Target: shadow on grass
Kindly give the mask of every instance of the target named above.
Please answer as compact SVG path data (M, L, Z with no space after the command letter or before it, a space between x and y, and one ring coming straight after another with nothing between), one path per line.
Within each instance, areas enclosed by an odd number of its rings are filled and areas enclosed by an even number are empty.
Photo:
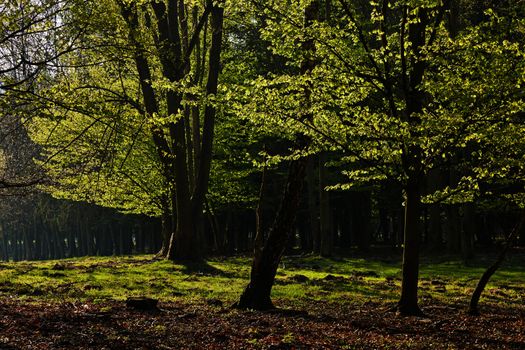
M207 261L203 261L193 262L187 261L189 262L181 262L182 268L181 273L189 275L212 276L226 277L231 278L236 277L236 274L234 272L230 272L224 271L214 266L210 265Z

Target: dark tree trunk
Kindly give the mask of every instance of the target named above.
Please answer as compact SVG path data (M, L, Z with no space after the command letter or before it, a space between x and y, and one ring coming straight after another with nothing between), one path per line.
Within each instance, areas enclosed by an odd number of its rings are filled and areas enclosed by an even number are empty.
M32 242L33 240L31 236L31 230L29 225L24 228L24 248L25 260L33 260L33 251Z
M69 229L70 231L68 237L68 257L74 257L78 256L78 252L76 243L76 239L75 230L73 229L73 225L69 225Z
M371 193L368 191L361 191L352 193L352 232L355 240L360 251L366 252L369 250L371 242L371 232Z
M406 188L405 215L404 236L404 244L402 270L402 282L401 297L398 306L399 312L403 315L421 315L422 313L418 305L418 287L419 265L420 213L420 191L417 179L409 178Z
M268 238L262 250L256 251L250 275L250 282L244 291L235 307L245 309L249 309L264 310L273 308L273 304L270 296L279 263L287 243L294 231L294 222L301 197L307 160L306 158L302 158L291 163L285 190L277 216L273 225L269 233Z
M475 290L472 295L469 306L468 314L473 315L478 315L480 314L478 305L481 295L484 290L490 279L499 268L503 262L507 253L512 246L514 240L521 229L525 221L525 213L520 221L507 237L505 242L505 246L498 256L495 262L484 272L477 285Z
M459 253L461 249L461 221L458 205L452 204L447 206L446 228L447 244L447 251L450 253Z
M518 245L522 247L525 247L525 230L523 226L523 224L520 230L519 229ZM479 238L478 239L479 241Z
M431 204L428 211L429 215L428 220L427 245L431 251L439 251L442 247L442 236L441 213L441 209L439 204Z
M352 205L351 192L346 192L341 194L343 196L340 203L341 203L339 223L340 227L340 234L339 247L348 249L352 247L352 219L351 214L353 209Z
M468 203L463 206L462 226L461 235L461 251L463 262L467 263L473 258L474 252L474 242L473 242L476 229L476 218L474 204L472 203Z
M203 203L208 187L215 114L215 107L211 103L205 107L202 136L198 135L200 127L198 109L193 110L193 121L189 121L191 113L188 108L183 117L169 124L166 130L158 126L152 126L152 134L158 157L161 162L164 179L170 190L169 196L171 201L170 216L177 221L170 238L169 246L165 243L160 255L165 255L172 260L200 260L205 249L202 248L201 225ZM198 55L201 46L198 38L211 11L212 40L209 57L208 80L206 90L209 97L217 93L217 86L220 69L220 56L222 45L223 9L210 0L206 0L204 11L194 28L190 39L186 6L182 0L152 1L150 5L156 18L157 42L158 58L162 67L163 77L173 83L180 82L190 71L190 58L196 46ZM147 51L140 39L139 11L145 10L133 3L129 4L121 3L121 11L130 29L129 39L134 49L133 53L138 74L146 112L151 116L159 112L160 98L153 89L151 68L145 53ZM166 102L168 115L177 115L182 107L183 93L171 90L166 93ZM196 74L202 76L204 62L200 62ZM194 11L194 19L198 17ZM192 122L193 130L189 129Z
M168 255L171 260L198 260L202 258L204 251L202 237L199 232L199 224L202 219L202 213L205 197L208 187L212 156L212 150L216 109L210 104L205 107L203 124L202 139L200 150L200 161L197 167L195 189L190 197L189 181L186 169L187 154L190 150L183 149L186 145L182 144L185 134L184 129L177 125L175 129L176 139L176 163L175 167L177 195L175 198L177 211L177 228ZM222 48L223 18L223 8L214 5L211 11L212 39L209 57L208 79L206 89L207 96L216 96L220 69L220 59Z
M171 211L167 208L163 210L161 216L161 231L162 243L161 248L157 255L157 256L162 257L167 257L170 243L171 237L174 231L173 225L172 224L174 220L171 215Z
M316 184L315 167L316 160L314 156L310 156L308 161L307 168L307 180L308 202L309 222L310 226L312 251L315 253L320 253L320 245L321 247L320 238L319 208L317 203L318 193Z
M2 256L2 260L5 261L9 261L8 246L7 234L2 223L0 223L0 245Z
M122 251L123 255L131 255L133 250L133 237L132 228L129 223L124 217L121 223L122 243Z
M263 248L264 244L263 213L263 205L264 195L266 191L266 167L264 167L261 176L261 181L259 191L259 196L255 212L256 219L255 228L254 251L259 253Z
M439 251L442 247L443 243L442 234L441 209L441 205L437 203L433 203L428 206L428 229L426 239L426 243L428 248L432 251ZM442 173L437 169L432 169L429 174L427 178L427 190L429 194L433 193L437 190L442 187Z
M398 305L398 311L403 315L413 315L418 316L423 315L418 305L419 251L420 229L421 191L419 179L423 176L421 147L417 144L403 146L402 163L406 177L405 190L406 199L405 204L404 245L403 254L401 296ZM422 50L427 44L426 34L429 23L428 9L420 6L415 18L411 18L407 23L408 27L408 40L411 46L411 52L409 52L410 70L403 64L403 89L406 107L404 118L416 133L420 123L420 114L423 110L424 104L424 94L420 86L422 82L427 64ZM441 5L436 18L437 25L442 20L442 16L446 8L446 2ZM392 113L397 113L395 106L391 101ZM403 48L402 54L404 59L406 53ZM387 91L393 87L387 85ZM433 40L431 34L429 41ZM403 23L403 31L406 25ZM387 5L384 10L388 9Z
M325 162L324 157L322 154L319 158L319 182L320 214L320 239L321 237L320 256L329 257L333 255L334 238L333 229L331 224L332 222L332 217L330 202L330 194L324 189L327 184Z
M135 232L135 241L136 243L135 252L140 254L144 254L146 250L145 247L146 237L144 228L144 224L143 222L139 222L137 228Z
M294 224L302 195L302 191L308 162L308 157L302 157L296 160L291 161L284 193L274 222L269 232L267 240L262 250L254 252L254 259L252 265L249 284L245 289L235 307L243 309L249 309L266 310L274 307L271 298L271 290L273 286L278 266L290 237L294 234L295 225ZM319 14L319 5L318 1L314 1L305 9L305 25L309 27ZM315 62L311 60L305 60L302 64L301 73L306 74L314 68ZM305 136L297 136L297 149L303 150L307 148L309 141ZM313 40L308 40L303 43L305 52L312 52L316 49ZM310 96L307 88L306 99L309 104ZM311 120L311 115L306 114L303 118Z

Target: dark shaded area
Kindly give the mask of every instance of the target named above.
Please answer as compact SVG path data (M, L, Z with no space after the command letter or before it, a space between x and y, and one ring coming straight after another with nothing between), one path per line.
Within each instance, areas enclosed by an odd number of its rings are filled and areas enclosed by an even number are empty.
M263 313L231 311L207 304L160 303L160 312L151 314L126 308L124 303L112 302L101 305L86 303L21 303L8 299L1 299L0 304L2 311L0 318L0 348L5 349L25 349L30 342L35 348L60 349L90 349L97 348L120 349L251 349L269 348L276 349L325 349L356 348L370 349L403 348L424 348L431 344L433 349L447 349L451 347L463 349L522 349L525 345L523 333L525 309L489 309L486 315L478 318L472 318L462 313L458 306L422 305L424 311L429 311L433 316L427 319L411 318L401 318L390 312L385 312L387 305L376 303L355 304L349 303L335 305L327 303L312 306L307 313L282 310Z

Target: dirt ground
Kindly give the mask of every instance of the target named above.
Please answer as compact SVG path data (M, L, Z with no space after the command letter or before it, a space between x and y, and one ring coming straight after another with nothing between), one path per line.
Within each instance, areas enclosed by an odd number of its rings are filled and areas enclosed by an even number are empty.
M278 311L265 313L232 310L217 299L195 304L159 303L159 311L147 312L127 308L124 303L116 302L103 304L79 303L45 303L41 301L3 297L0 301L0 349L525 349L525 308L503 309L484 305L482 317L467 316L462 308L442 305L422 306L429 318L403 318L388 310L391 305L368 303L357 305L349 303L336 304L316 303L306 311Z

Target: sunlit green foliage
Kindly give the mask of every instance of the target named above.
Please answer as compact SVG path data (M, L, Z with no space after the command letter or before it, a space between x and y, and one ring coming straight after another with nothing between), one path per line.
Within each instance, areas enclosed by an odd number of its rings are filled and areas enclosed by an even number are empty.
M307 28L302 27L302 15L306 2L277 1L272 3L258 2L253 8L266 16L261 36L269 42L274 53L285 58L291 72L284 74L261 74L236 90L238 115L248 118L258 129L271 131L282 137L293 137L297 131L309 135L315 141L311 151L330 150L340 152L348 182L333 187L345 189L365 183L376 184L386 179L405 182L406 170L401 167L404 153L416 146L421 154L418 161L425 174L432 168L451 166L460 158L464 169L458 183L453 183L431 200L472 201L479 189L478 182L487 181L487 177L501 178L511 176L510 168L516 174L513 164L522 163L520 159L510 160L503 149L521 149L521 123L524 107L522 86L525 66L523 42L524 30L523 7L516 3L514 11L500 16L495 10L488 10L484 21L476 25L468 25L452 36L448 21L439 21L442 1L419 2L391 1L385 11L379 3L344 5L334 1L329 19ZM406 92L407 76L421 62L425 68L423 80L418 89L424 97L424 111L407 119ZM418 53L410 48L408 36L409 26L417 20L418 11L426 11L429 22L424 45ZM300 44L311 37L316 43L316 68L308 75L298 75L297 70L305 55ZM305 89L312 90L312 104L304 103ZM314 117L312 123L305 123L300 116L310 112Z

